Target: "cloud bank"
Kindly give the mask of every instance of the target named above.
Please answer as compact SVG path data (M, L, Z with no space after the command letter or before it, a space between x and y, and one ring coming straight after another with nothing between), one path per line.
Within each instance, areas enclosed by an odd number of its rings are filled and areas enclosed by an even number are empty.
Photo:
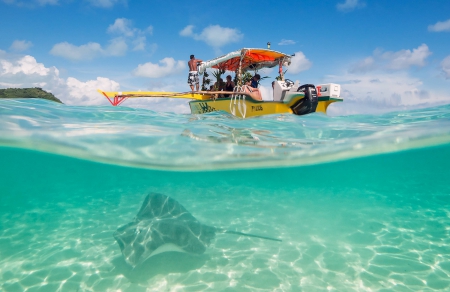
M394 72L388 73L384 72L363 75L357 74L347 74L340 76L328 76L326 80L329 82L341 84L341 96L345 102L333 104L329 109L330 115L367 114L415 108L427 107L435 105L448 103L448 95L439 91L425 89L422 81L418 78L412 77L406 72Z

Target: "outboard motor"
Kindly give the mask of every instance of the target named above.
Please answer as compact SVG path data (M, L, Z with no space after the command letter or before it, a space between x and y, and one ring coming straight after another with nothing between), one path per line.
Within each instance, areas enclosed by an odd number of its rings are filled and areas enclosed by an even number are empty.
M302 115L310 113L315 112L317 107L318 101L318 99L315 86L311 84L307 84L300 86L297 91L298 92L304 92L305 96L304 98L300 100L291 107L292 110L294 114L298 115Z

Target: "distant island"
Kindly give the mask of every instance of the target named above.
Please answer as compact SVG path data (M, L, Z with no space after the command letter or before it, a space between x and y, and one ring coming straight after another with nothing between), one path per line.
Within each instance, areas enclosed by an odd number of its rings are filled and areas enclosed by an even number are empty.
M16 88L0 89L0 98L38 98L45 99L53 101L60 103L63 103L51 93L47 92L41 88L35 87L37 88Z

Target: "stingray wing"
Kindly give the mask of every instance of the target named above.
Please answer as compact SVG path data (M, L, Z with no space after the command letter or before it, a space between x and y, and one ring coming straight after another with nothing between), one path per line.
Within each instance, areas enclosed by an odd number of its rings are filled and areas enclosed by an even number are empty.
M171 245L176 246L187 252L198 254L202 254L215 236L216 228L201 224L198 220L194 217L181 205L176 201L164 195L158 194L150 194L145 199L134 221L122 226L114 233L114 237L118 243L126 262L131 265L135 266L152 256L157 249L165 245Z
M165 195L156 193L151 193L147 195L136 217L136 221L152 219L154 218L158 219L177 218L187 220L195 220L195 218L180 204L175 200Z

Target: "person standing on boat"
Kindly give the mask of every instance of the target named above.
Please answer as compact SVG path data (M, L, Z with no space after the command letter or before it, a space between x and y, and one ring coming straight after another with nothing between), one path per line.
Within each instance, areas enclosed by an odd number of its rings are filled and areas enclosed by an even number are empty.
M190 55L190 61L188 61L189 70L188 80L188 84L189 84L192 91L194 91L194 84L196 88L196 91L199 91L199 76L198 72L197 67L199 63L203 62L203 61L199 59L195 59L194 55Z

